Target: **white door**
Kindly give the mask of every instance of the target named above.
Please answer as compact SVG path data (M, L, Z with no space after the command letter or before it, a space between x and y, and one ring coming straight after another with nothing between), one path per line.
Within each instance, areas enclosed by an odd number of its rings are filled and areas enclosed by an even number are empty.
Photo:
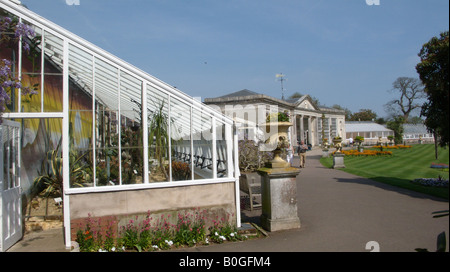
M4 120L0 128L0 212L0 252L5 251L22 238L22 211L20 177L20 123Z

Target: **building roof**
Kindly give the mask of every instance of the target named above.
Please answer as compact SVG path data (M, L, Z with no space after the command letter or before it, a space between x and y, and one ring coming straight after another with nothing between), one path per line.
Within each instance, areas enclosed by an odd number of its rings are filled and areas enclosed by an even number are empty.
M361 132L380 131L393 131L381 125L374 122L366 121L347 121L346 120L345 127L347 133L354 132Z
M254 92L247 89L245 89L235 92L222 96L218 97L219 98L224 98L239 97L246 96L261 95L258 93Z
M423 124L404 124L403 126L404 130L404 134L427 134L429 133L425 125Z
M280 105L290 108L299 108L312 111L319 112L331 113L336 114L345 114L344 110L341 110L319 106L315 104L309 95L304 95L300 98L288 99L283 100L267 95L254 92L247 89L245 89L218 97L214 98L205 98L204 101L205 104L216 104L233 103L246 102L250 101L254 102L258 100ZM304 102L311 106L305 108L300 106Z

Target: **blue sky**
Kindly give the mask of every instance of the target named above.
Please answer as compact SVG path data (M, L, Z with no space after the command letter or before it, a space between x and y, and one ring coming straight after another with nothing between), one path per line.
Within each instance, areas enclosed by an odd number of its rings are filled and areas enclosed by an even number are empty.
M441 32L449 29L449 0L380 0L380 5L368 5L365 0L79 0L80 5L67 5L77 0L21 0L29 9L156 77L176 87L189 95L204 98L216 97L245 89L281 98L281 86L275 75L282 72L285 76L285 97L298 92L318 98L321 103L328 106L337 104L356 112L362 109L371 109L381 117L387 116L382 106L396 96L388 92L399 76L418 77L415 67L419 60L417 55L424 43Z

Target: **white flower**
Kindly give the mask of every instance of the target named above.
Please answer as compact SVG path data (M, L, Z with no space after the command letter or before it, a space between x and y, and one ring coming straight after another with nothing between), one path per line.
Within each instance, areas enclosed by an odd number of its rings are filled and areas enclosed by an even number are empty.
M231 233L230 236L233 237L236 235L233 233Z
M226 241L226 238L223 236L219 236L219 239L223 239L221 240Z
M205 243L208 244L209 244L209 242L208 238L206 238Z
M215 231L215 236L219 236L220 235L216 232Z
M165 240L166 244L169 244L167 245L172 246L173 244L173 242L171 241Z
M152 246L154 249L158 249L158 246L156 245L152 245Z
M112 247L111 250L112 251L114 252L116 249L115 247Z

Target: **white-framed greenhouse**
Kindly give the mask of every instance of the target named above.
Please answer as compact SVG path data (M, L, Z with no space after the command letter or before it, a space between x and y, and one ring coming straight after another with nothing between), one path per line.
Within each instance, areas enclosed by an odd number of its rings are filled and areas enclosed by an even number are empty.
M16 48L3 50L2 58L14 55L14 65L18 77L24 85L35 86L36 93L31 96L22 96L20 88L13 91L10 106L3 114L3 119L20 124L21 130L17 156L22 157L15 166L21 171L30 171L28 161L41 161L45 158L35 158L23 148L27 145L45 145L45 151L53 150L54 158L44 157L52 163L58 162L56 158L62 157L63 206L66 247L70 247L73 239L73 224L92 215L99 218L125 216L144 214L148 212L183 211L195 208L206 208L211 215L232 214L231 219L240 227L239 186L239 171L237 166L237 137L233 120L168 84L135 67L12 1L0 0L1 16L11 16L34 31L33 37L23 37ZM31 175L18 174L23 191L27 191L31 186ZM42 130L46 130L44 144L36 142ZM30 49L24 50L24 43L31 48L32 56L28 57Z

